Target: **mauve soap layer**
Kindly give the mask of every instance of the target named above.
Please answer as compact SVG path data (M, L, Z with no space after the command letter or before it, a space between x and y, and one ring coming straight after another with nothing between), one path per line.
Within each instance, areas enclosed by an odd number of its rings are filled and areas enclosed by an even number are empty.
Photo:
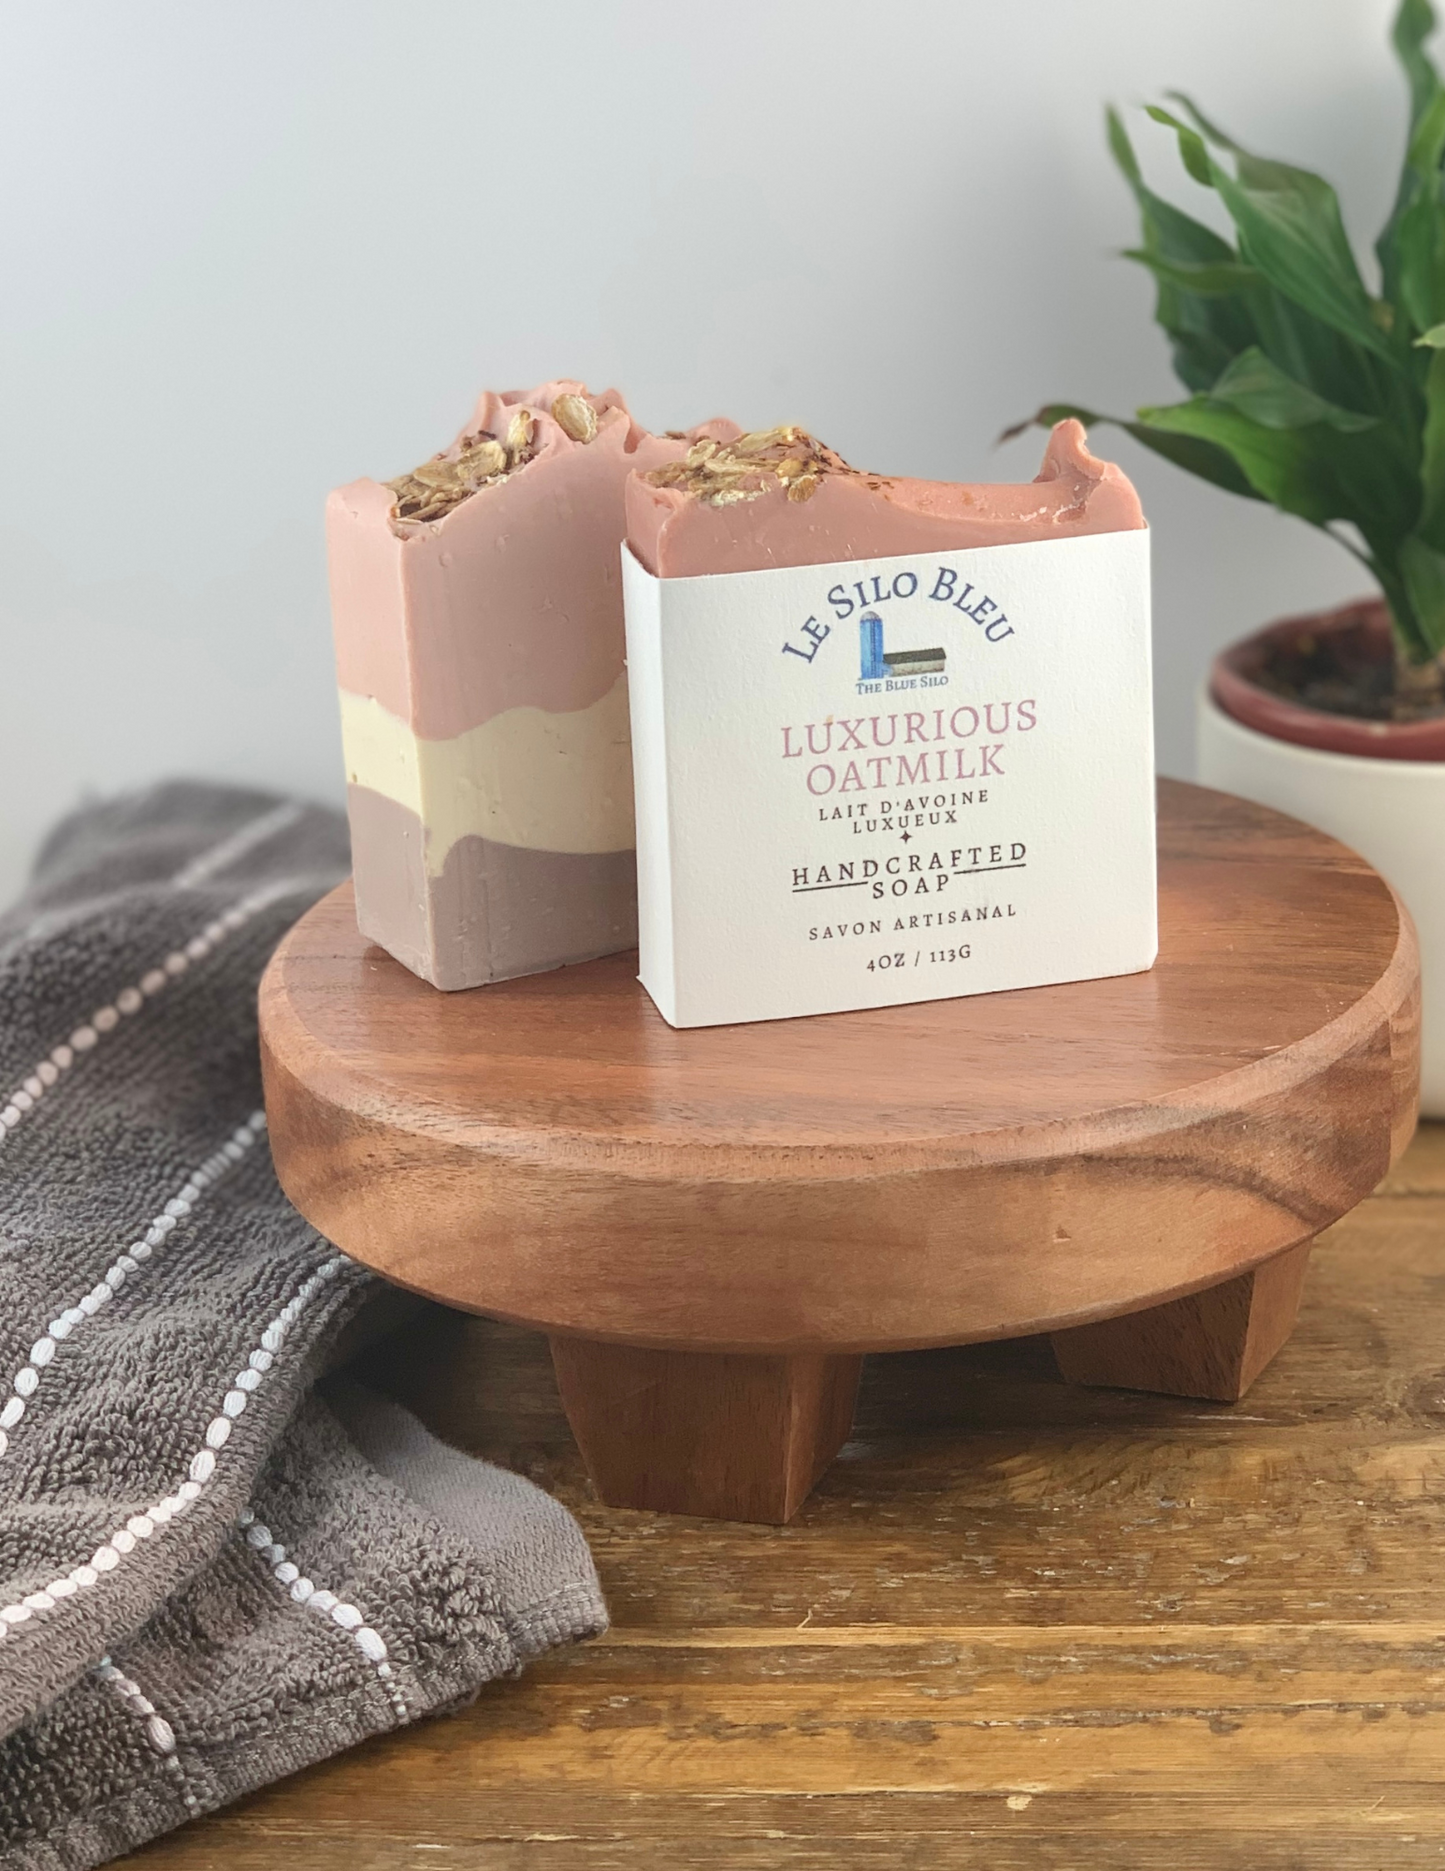
M1081 424L1069 420L1054 427L1038 478L1024 484L953 484L860 473L798 430L769 432L797 438L796 445L780 441L765 451L772 463L793 461L800 471L789 481L766 464L748 481L711 495L701 471L681 485L659 485L641 468L627 484L627 538L634 555L656 577L682 577L859 560L1142 528L1146 525L1137 494L1122 470L1089 454Z
M347 790L359 930L417 974L443 990L463 989L593 958L637 945L636 858L631 849L595 854L556 853L511 846L470 834L452 842L439 872L432 872L425 860L426 831L421 820L389 798L354 785Z

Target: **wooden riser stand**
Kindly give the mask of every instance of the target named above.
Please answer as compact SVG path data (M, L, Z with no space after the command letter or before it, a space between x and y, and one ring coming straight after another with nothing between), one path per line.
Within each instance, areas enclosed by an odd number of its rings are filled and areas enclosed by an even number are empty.
M1294 821L1227 796L1164 781L1160 796L1160 953L1150 973L797 1020L674 1031L659 1017L626 954L456 994L439 994L359 936L348 887L319 902L278 948L260 990L262 1057L275 1168L296 1207L344 1251L415 1292L546 1332L569 1418L600 1496L618 1506L772 1523L788 1520L849 1434L862 1353L1049 1334L1065 1380L1232 1402L1241 1396L1291 1331L1312 1239L1370 1193L1412 1134L1418 1077L1419 965L1413 929L1387 885L1356 854Z

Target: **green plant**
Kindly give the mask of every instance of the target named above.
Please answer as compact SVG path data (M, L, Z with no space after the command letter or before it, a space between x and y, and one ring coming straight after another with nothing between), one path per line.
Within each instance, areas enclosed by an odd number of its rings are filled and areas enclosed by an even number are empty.
M1157 287L1155 317L1170 339L1175 372L1192 394L1183 403L1142 408L1121 427L1172 462L1228 490L1270 503L1330 533L1370 569L1388 601L1396 644L1396 684L1401 712L1439 704L1445 643L1445 87L1424 46L1436 23L1429 0L1402 0L1391 35L1410 87L1410 129L1398 193L1376 247L1379 294L1371 293L1349 243L1333 187L1310 171L1252 155L1217 128L1185 96L1170 94L1191 121L1152 105L1147 115L1173 131L1187 176L1217 195L1234 226L1233 244L1148 188L1118 112L1108 111L1108 142L1142 212L1142 245L1126 255L1151 270ZM1073 405L1044 407L1031 421L1119 421Z

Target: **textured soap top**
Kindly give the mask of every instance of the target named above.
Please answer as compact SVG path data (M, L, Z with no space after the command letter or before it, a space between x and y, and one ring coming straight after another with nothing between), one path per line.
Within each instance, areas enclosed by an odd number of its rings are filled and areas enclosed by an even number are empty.
M530 391L487 392L481 398L471 420L452 445L411 471L385 483L395 497L391 512L394 528L404 538L413 524L438 522L475 494L497 487L534 463L545 462L596 442L603 427L631 454L644 432L636 427L616 390L591 395L580 382L560 380Z
M451 446L388 483L362 478L331 493L327 521L338 674L341 690L374 700L422 736L447 739L518 705L559 712L586 710L614 686L622 670L623 630L619 551L625 528L624 487L633 469L649 470L681 457L698 441L734 438L737 425L719 420L677 435L653 435L634 421L618 391L590 392L577 380L554 380L527 391L485 392Z
M649 472L645 478L651 487L677 490L704 505L718 507L759 500L772 488L797 505L811 498L826 474L850 475L856 473L837 453L794 425L752 432L725 441L708 435L694 442L682 459Z
M1121 469L1090 454L1082 425L1071 419L1053 429L1038 477L1025 484L958 484L876 475L854 469L833 450L796 426L750 432L732 439L701 436L679 460L632 474L627 487L628 542L634 554L655 576L674 577L834 562L1142 528L1145 523L1137 494Z

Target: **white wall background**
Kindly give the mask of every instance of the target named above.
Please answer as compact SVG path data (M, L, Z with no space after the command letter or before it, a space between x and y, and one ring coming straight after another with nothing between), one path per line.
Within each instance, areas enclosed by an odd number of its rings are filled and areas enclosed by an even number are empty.
M320 523L325 490L360 473L395 474L447 442L478 390L569 374L622 387L647 424L674 427L721 411L753 427L798 420L873 469L952 478L1030 478L1042 437L991 448L1000 427L1054 396L1120 409L1175 395L1144 276L1110 253L1135 241L1132 205L1104 150L1100 108L1187 88L1242 138L1329 172L1363 241L1383 218L1401 142L1403 89L1386 50L1386 0L727 0L254 0L228 7L185 0L12 0L1 8L0 429L0 899L16 888L44 824L83 795L184 771L341 796ZM1137 477L1156 531L1159 752L1166 771L1191 770L1191 694L1214 648L1259 620L1352 593L1360 574L1340 550L1298 523L1203 487L1105 430L1096 439ZM1167 135L1133 114L1154 173L1187 198Z

